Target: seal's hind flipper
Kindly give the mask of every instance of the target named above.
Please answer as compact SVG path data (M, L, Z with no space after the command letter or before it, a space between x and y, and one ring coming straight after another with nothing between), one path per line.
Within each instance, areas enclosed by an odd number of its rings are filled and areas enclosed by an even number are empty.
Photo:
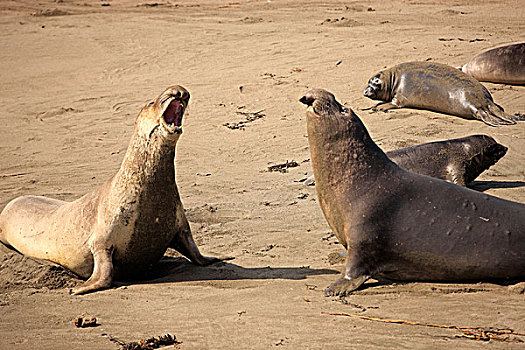
M525 114L519 113L515 113L512 117L511 115L512 120L519 121L525 121Z
M487 125L495 127L505 125L512 125L516 124L516 121L512 119L512 117L508 115L500 109L494 105L489 105L489 109L481 109L476 112L475 117L483 121Z
M102 249L93 252L94 265L91 277L81 285L72 289L71 293L75 295L85 294L110 287L112 282L113 264L113 247Z

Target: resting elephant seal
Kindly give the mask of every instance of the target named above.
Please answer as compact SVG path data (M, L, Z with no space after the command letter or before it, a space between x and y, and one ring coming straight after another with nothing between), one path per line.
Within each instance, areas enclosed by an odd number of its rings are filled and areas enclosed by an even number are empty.
M485 135L473 135L462 138L431 142L399 149L386 152L388 158L404 169L416 173L430 176L450 182L462 186L466 186L506 154L508 148L495 141L492 137ZM312 176L305 181L310 185L314 182L314 177Z
M219 260L202 256L194 242L177 189L174 162L176 144L182 132L182 119L190 97L188 91L180 86L171 86L158 97L142 108L136 120L132 138L119 171L103 185L73 202L69 202L38 196L23 196L10 201L0 215L0 241L26 255L56 262L88 280L73 290L73 294L81 294L109 287L113 278L127 277L147 269L161 258L168 247L173 247L197 265L205 265Z
M479 54L461 68L463 72L472 76L476 79L480 81L518 85L525 85L525 43L518 43L499 47L488 50Z
M409 107L426 109L458 116L468 119L479 119L491 126L496 126L516 124L516 120L525 120L521 117L508 115L499 105L495 104L489 91L477 80L459 70L444 64L425 62L406 62L380 72L369 79L368 85L364 91L365 96L374 100L381 100L387 102L376 105L375 110L385 111L396 108Z
M507 153L508 148L498 143L491 137L487 135L472 135L466 137L441 141L431 142L386 152L387 157L401 167L411 172L434 177L440 179L462 186L466 186L473 181L484 171L494 164Z
M373 141L358 116L338 103L332 94L324 90L316 89L309 92L299 100L307 105L307 129L319 203L332 230L347 250L344 274L325 291L326 295L344 295L356 289L371 277L381 277L391 280L477 280L521 278L525 277L525 205L491 196L427 176L408 172L392 162Z

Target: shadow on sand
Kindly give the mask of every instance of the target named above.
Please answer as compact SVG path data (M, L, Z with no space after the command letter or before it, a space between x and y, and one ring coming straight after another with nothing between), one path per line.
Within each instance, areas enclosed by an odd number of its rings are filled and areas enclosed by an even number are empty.
M307 266L301 267L259 267L247 268L225 261L218 262L204 267L195 265L186 259L181 257L168 257L164 256L150 271L139 279L135 279L126 282L125 284L139 284L166 283L196 281L221 280L256 280L279 279L301 280L313 275L335 275L341 272L329 269L313 269Z
M472 181L474 182L470 183L468 187L474 190L478 191L483 192L489 189L498 188L512 188L525 187L525 182L523 181Z

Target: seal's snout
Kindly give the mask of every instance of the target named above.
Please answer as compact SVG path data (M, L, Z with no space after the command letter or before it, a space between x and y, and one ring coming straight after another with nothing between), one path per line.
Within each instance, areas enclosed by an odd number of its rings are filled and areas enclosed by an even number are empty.
M164 105L167 101L174 100L180 100L185 108L190 98L190 94L184 87L177 85L168 88L159 96L158 100L159 100L161 105Z
M378 93L382 88L382 82L381 78L379 74L377 74L368 81L368 84L364 91L364 96L365 96L371 99L376 99Z
M171 94L174 99L184 100L184 101L188 100L190 96L188 91L186 90L178 89Z
M312 106L315 100L311 95L305 95L299 99L300 102L308 106Z
M375 97L375 92L373 87L369 86L367 86L367 87L364 91L364 96L371 98Z

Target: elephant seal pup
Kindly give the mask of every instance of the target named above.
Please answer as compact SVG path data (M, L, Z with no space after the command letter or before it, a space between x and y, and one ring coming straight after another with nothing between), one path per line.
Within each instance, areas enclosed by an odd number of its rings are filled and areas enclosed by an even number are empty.
M371 277L383 277L390 280L475 280L525 278L525 205L491 196L427 176L408 172L391 161L373 141L358 116L338 103L332 94L324 90L316 89L309 92L299 100L307 105L307 128L313 169L317 183L316 190L321 208L334 233L347 250L344 274L325 291L325 295L344 295L356 289Z
M399 149L386 152L388 158L406 170L420 174L430 176L450 182L462 186L466 186L506 154L508 148L495 141L492 137L485 135L473 135L462 138L431 142ZM312 176L305 181L310 185L314 182L314 177Z
M0 215L0 241L26 255L56 262L88 280L73 290L73 294L82 294L110 287L113 278L128 277L147 269L161 258L168 247L174 248L198 265L211 264L219 259L202 256L194 242L177 189L174 162L176 144L182 132L182 118L190 97L189 91L180 86L171 86L158 97L142 108L136 120L132 138L119 171L103 185L73 202L69 202L38 196L23 196L10 201Z
M455 115L468 119L479 119L491 126L496 126L516 124L516 120L525 120L521 117L511 116L504 112L503 108L495 104L489 91L474 78L454 68L444 64L424 62L406 62L380 72L369 79L368 84L363 94L370 99L386 101L385 103L379 104L372 109L376 110L385 111L396 108L409 107L424 109Z
M479 54L461 68L463 72L472 76L477 80L482 81L515 85L525 85L525 43L519 43L510 45L494 48Z

